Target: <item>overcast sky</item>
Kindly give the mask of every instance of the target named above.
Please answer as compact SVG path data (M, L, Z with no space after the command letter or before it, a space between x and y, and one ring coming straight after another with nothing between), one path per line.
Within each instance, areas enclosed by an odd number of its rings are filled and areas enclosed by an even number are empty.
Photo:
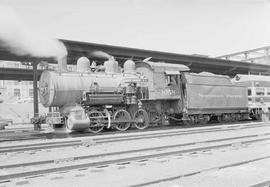
M54 37L59 38L92 42L131 47L188 54L201 54L213 56L217 56L249 49L270 45L270 0L228 0L224 1L212 0L0 0L0 3L12 7L26 24L34 28L38 28Z

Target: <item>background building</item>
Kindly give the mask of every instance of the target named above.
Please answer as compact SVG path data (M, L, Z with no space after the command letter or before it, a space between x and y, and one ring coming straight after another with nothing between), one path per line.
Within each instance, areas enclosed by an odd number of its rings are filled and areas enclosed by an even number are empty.
M0 95L4 100L9 101L29 102L33 101L33 81L26 81L6 80L0 80ZM22 62L6 61L0 61L0 67L11 68L13 68L32 69L32 66L28 64L30 63L25 62L21 63ZM50 64L45 68L51 69L55 69L57 68L57 64ZM76 67L73 65L68 65L68 70L70 71L74 71ZM44 66L43 66L38 65L38 69L44 69Z
M1 97L5 99L6 100L17 100L26 99L31 100L32 97L33 99L33 82L31 81L25 81L5 80L0 80L0 87ZM0 67L11 68L21 68L30 69L31 67L27 65L23 65L19 62L9 61L0 61Z

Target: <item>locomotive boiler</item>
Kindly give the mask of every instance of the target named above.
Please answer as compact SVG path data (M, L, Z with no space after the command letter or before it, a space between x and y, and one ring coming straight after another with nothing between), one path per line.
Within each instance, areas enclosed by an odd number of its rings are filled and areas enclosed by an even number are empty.
M40 93L40 100L42 104L46 107L61 107L69 103L79 103L83 95L83 92L98 87L102 90L106 89L107 91L112 92L116 91L124 86L126 82L131 81L139 81L140 77L130 70L131 69L126 68L124 73L120 73L117 62L115 61L105 61L105 71L99 72L94 72L90 71L90 63L88 59L83 57L78 60L77 65L77 72L66 72L48 71L44 71L41 76L40 81L40 85L39 89ZM130 62L128 60L126 66L128 66Z

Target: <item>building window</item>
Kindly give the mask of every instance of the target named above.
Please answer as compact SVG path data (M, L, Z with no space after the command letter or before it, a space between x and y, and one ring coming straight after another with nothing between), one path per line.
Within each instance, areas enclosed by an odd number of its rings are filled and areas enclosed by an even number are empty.
M252 93L251 89L248 89L248 96L251 96L252 94Z
M19 81L14 81L14 85L19 85Z
M33 89L29 89L29 97L33 97Z
M13 85L13 81L7 81L7 85Z
M20 95L20 89L15 88L14 91L14 96L20 97L21 93Z
M264 92L264 88L258 87L260 88L256 88L256 95L265 95Z
M267 95L270 95L270 88L266 88Z

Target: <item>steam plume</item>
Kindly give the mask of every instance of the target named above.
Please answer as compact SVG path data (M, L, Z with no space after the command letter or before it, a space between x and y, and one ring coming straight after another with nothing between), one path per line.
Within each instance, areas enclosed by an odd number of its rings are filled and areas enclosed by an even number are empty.
M102 51L92 51L91 53L90 51L90 56L92 56L98 58L108 59L109 60L114 59L114 57L110 55L109 54Z
M11 53L21 56L24 55L28 55L36 57L53 57L57 59L61 58L67 55L67 51L65 47L62 43L55 39L53 39L40 32L35 31L23 23L12 9L6 6L0 6L0 45L9 49Z

